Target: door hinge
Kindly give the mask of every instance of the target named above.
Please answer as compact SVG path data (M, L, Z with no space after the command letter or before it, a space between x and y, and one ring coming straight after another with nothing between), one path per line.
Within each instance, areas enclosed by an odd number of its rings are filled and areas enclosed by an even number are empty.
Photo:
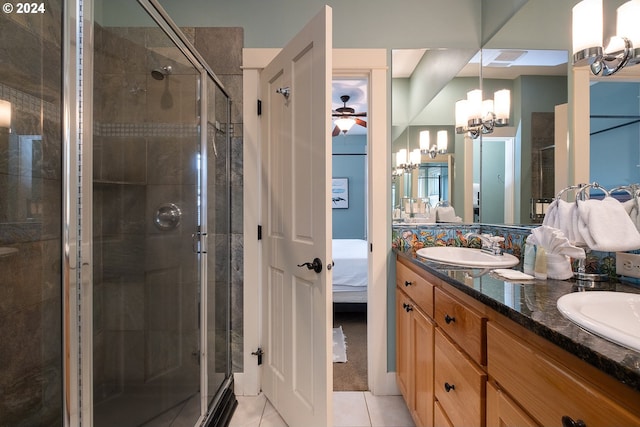
M257 113L259 117L262 113L262 102L261 100L257 100Z
M262 240L262 227L263 226L259 225L258 224L257 235L258 240Z
M263 350L259 347L256 351L251 353L252 355L257 356L257 364L260 365L262 364L262 357L264 354Z

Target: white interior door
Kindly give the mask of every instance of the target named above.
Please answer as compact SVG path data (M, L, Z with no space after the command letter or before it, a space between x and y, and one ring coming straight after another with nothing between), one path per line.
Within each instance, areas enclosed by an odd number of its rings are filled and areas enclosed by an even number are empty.
M331 260L331 208L330 204L331 150L330 126L332 65L331 8L325 6L261 73L260 79L262 106L261 128L263 241L262 302L263 392L290 426L328 426L331 419L332 386L331 289L330 271L327 267ZM317 258L322 262L322 269L317 272L304 266Z

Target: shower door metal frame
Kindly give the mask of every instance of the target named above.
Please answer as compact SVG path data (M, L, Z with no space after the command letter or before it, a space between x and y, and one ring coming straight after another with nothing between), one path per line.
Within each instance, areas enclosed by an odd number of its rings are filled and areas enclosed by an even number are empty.
M93 192L92 143L93 121L92 108L93 86L93 21L94 0L64 0L63 45L63 136L62 166L63 170L62 254L63 330L63 423L64 427L89 426L93 422L92 299L93 284L92 231L92 201ZM199 72L200 119L199 218L199 230L194 230L198 238L201 300L200 333L200 381L201 409L198 425L208 417L207 322L207 208L207 119L208 115L207 88L209 77L227 99L227 120L230 120L229 96L222 83L156 0L137 0L139 4L165 33ZM225 387L233 380L230 374Z

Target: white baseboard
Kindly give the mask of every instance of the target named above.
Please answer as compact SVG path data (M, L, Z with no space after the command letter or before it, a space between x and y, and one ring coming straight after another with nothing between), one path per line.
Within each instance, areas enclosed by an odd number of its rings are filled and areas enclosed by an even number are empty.
M400 391L397 385L396 376L396 372L388 372L382 376L380 384L376 384L375 390L371 390L374 395L401 395Z

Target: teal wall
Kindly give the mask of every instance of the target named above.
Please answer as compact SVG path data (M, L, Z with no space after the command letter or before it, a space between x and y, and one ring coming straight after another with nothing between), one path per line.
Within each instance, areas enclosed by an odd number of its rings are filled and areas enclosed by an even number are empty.
M333 238L366 239L366 168L367 164L366 147L366 135L358 135L352 136L347 134L338 136L333 138L332 174L333 178L349 178L349 209L332 209L333 225Z
M481 0L395 0L392 4L387 0L306 0L159 0L179 26L222 26L243 27L245 31L245 47L257 48L282 47L326 4L333 9L333 43L336 48L434 47L479 47L481 43ZM456 17L453 23L450 17Z
M640 126L637 122L640 117L640 83L632 82L599 82L591 86L590 109L592 117L590 129L591 133L590 142L590 181L598 183L608 189L623 185L635 183L640 183Z

